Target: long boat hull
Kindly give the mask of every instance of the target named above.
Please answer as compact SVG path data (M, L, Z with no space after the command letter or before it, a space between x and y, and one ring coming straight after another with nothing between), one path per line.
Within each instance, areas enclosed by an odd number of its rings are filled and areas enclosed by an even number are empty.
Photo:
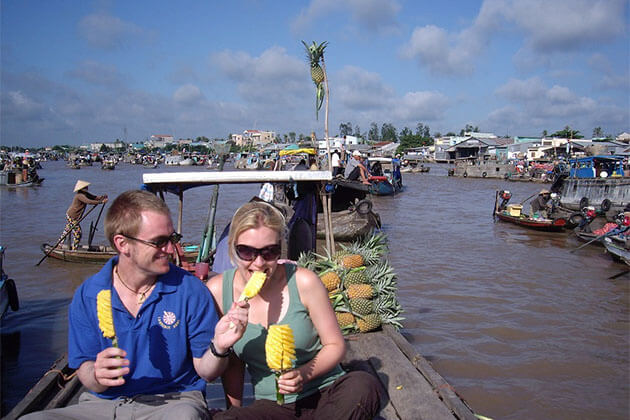
M579 211L582 207L589 206L601 207L605 200L609 200L611 209L621 210L626 204L630 203L630 178L625 177L623 178L565 178L552 185L551 190L559 191L560 197L560 205L566 208Z
M630 266L630 249L626 248L620 244L615 242L611 240L605 240L604 245L608 253L612 256L614 260L618 261L623 262Z
M503 221L511 223L531 229L542 231L555 232L559 232L564 230L566 225L566 220L561 218L552 220L546 219L533 219L526 216L514 216L501 212L495 212L496 217Z
M334 239L338 241L351 241L366 235L372 230L380 228L381 224L379 215L370 211L366 214L361 214L356 211L343 210L345 211L332 212L332 223ZM318 213L317 232L317 239L325 239L325 226L322 212Z
M103 264L117 254L111 247L102 245L89 247L86 245L81 246L77 249L71 250L64 244L54 248L50 244L44 243L41 247L42 252L52 258L68 262L94 264ZM184 259L187 261L192 261L196 259L198 252L198 248L193 246L184 246ZM189 248L195 248L194 250Z

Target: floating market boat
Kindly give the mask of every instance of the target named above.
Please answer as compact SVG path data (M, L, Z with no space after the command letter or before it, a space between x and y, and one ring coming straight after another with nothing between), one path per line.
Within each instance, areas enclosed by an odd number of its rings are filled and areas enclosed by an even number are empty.
M15 283L13 279L10 279L3 269L3 264L5 253L5 247L0 246L0 318L2 318L8 310L9 308L13 311L17 311L19 308L19 300Z
M535 218L522 212L523 205L517 204L508 204L511 194L507 191L501 191L496 194L495 202L494 217L500 220L531 229L542 231L555 232L562 232L566 227L568 221L564 218L549 219L547 218ZM501 198L501 203L497 200Z
M117 254L111 246L103 245L82 245L75 249L71 249L65 244L60 244L56 247L47 243L43 243L40 247L43 253L55 259L68 262L94 264L103 264ZM198 252L198 246L190 244L182 244L183 256L186 261L194 261Z
M624 156L606 155L608 156L593 156L570 160L568 170L558 175L550 190L559 194L561 207L574 211L578 211L590 205L600 208L605 212L611 211L614 215L630 203L630 178L626 176L623 167Z
M630 266L630 248L628 248L628 245L623 245L609 238L604 238L603 242L607 252L611 255L614 260L625 263Z
M15 170L4 170L0 172L0 186L4 187L13 188L30 187L39 186L43 183L44 179L39 177L36 172L27 173L27 170L13 171Z
M479 420L471 408L433 367L429 361L420 355L404 337L392 327L386 325L382 330L368 333L350 335L345 338L348 350L341 365L347 370L362 370L372 374L378 379L381 387L383 405L378 418L384 420L430 419L435 420ZM12 420L35 411L58 408L76 404L80 395L85 389L72 369L68 367L67 355L58 359L26 395L3 419ZM223 389L218 379L206 386L206 398L210 408L224 408ZM244 401L247 403L253 400L251 383L248 379L245 389Z

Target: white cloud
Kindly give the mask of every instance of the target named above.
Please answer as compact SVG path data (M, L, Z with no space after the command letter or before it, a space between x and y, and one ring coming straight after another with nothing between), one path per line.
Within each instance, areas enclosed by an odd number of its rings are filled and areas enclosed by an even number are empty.
M397 15L401 8L399 2L395 0L348 0L344 1L334 0L312 0L308 6L300 12L291 24L293 32L298 33L305 27L312 26L316 24L327 16L340 12L347 12L350 16L350 21L367 31L379 33L393 33L398 32Z
M212 55L210 59L210 65L216 68L227 78L237 83L237 89L242 99L251 102L256 102L265 104L269 102L287 105L295 100L297 96L304 96L310 83L308 66L306 62L286 54L286 49L278 47L273 47L263 52L258 58L241 51L224 51Z
M524 33L523 48L518 54L531 60L538 56L556 52L574 51L582 47L612 40L625 34L627 24L624 20L626 5L624 0L553 0L486 0L482 5L479 13L472 24L458 31L450 32L433 24L414 28L408 41L401 46L400 53L405 58L418 60L421 67L425 67L435 74L457 75L468 74L474 69L477 61L485 59L484 52L486 45L503 34L508 34L516 28Z
M407 122L415 122L426 121L430 122L442 119L447 108L450 102L447 96L441 93L437 92L421 91L423 92L408 92L398 101L396 101L396 106L394 112L397 120L401 120Z
M67 72L67 75L74 78L82 80L90 84L111 87L120 86L124 80L115 66L105 63L90 60L86 60L78 64L76 68Z
M174 102L185 105L192 105L198 103L204 99L204 96L198 86L191 84L187 84L180 87L174 92L173 96Z
M140 27L132 23L126 22L117 17L104 13L96 13L83 17L78 24L78 34L83 37L90 46L101 49L110 50L118 49L122 47L131 40L140 36L144 36L147 34Z

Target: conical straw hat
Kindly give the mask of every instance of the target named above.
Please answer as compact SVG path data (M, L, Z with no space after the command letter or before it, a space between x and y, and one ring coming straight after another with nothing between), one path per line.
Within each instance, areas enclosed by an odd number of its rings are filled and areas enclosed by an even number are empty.
M73 191L76 192L90 185L90 183L86 181L80 180L78 180L77 183L76 183Z

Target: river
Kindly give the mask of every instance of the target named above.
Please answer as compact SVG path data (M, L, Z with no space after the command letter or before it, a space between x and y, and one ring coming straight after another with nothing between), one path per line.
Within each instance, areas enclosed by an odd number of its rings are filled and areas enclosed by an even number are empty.
M503 222L493 222L492 211L496 189L510 189L515 203L537 192L542 185L498 180L447 177L446 165L431 165L430 173L404 174L405 191L393 197L374 197L374 209L380 214L390 247L390 260L398 275L399 299L405 311L404 336L478 413L497 419L628 419L630 415L630 274L611 278L628 267L611 260L602 249L592 245L576 252L568 252L581 244L572 234L534 232ZM44 162L39 174L46 179L41 187L12 190L0 189L0 244L6 247L5 270L16 282L21 306L18 312L10 312L1 320L2 414L6 414L66 349L68 304L76 287L99 266L65 263L49 259L36 266L43 255L39 245L57 240L65 224L64 214L72 198L76 179L91 181L90 192L114 197L125 190L139 187L142 173L197 169L165 167L147 169L137 165L119 164L115 171L105 171L96 166L72 170L60 162ZM184 209L184 241L198 242L207 216L211 187L188 192ZM258 192L259 185L221 187L217 223L222 229L236 208ZM91 222L97 221L98 207L82 224L85 243ZM95 244L105 243L101 217L94 239ZM176 198L167 199L176 215Z

